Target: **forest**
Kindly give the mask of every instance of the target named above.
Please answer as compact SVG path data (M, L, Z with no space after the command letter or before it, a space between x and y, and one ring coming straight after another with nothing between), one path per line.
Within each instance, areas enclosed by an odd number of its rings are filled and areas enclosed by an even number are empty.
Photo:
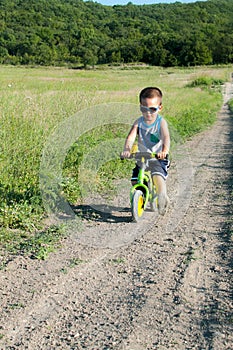
M105 6L93 1L73 0L0 0L0 64L20 65L43 65L66 66L74 68L93 66L101 64L123 64L139 62L162 67L207 65L214 64L233 64L233 0L218 0L198 1L194 3L180 3L144 5L134 5L130 2L126 5Z

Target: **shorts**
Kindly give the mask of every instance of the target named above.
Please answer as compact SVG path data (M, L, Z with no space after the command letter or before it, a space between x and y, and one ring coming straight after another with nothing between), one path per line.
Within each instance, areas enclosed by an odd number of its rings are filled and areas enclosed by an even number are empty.
M149 165L146 170L149 171L147 170L151 171L151 175L158 175L162 176L165 181L168 175L168 170L170 165L170 161L166 159L162 160L158 159L154 160L153 158L153 160L149 160ZM133 170L131 180L137 180L140 167L139 167L137 163L135 167Z

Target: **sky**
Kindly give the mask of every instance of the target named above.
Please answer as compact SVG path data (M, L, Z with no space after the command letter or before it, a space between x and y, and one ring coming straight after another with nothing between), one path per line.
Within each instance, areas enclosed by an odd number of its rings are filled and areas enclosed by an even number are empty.
M136 5L150 4L167 3L181 2L182 3L189 3L199 1L197 0L94 0L92 1L97 2L103 5L107 5L111 6L116 5L125 5L130 2ZM205 0L200 0L203 1L207 1Z

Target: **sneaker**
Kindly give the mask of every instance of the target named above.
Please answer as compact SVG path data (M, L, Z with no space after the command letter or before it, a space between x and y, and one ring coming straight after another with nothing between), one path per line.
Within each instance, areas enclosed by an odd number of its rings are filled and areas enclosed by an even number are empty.
M163 193L158 195L158 210L160 215L165 215L169 202L169 197Z

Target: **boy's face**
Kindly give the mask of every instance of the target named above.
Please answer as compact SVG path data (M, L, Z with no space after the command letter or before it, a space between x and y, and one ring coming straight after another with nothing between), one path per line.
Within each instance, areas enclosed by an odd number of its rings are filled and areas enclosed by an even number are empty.
M156 119L159 112L162 108L162 106L160 103L160 99L156 97L152 98L146 98L141 100L140 109L144 118L145 123L149 124L153 124Z

